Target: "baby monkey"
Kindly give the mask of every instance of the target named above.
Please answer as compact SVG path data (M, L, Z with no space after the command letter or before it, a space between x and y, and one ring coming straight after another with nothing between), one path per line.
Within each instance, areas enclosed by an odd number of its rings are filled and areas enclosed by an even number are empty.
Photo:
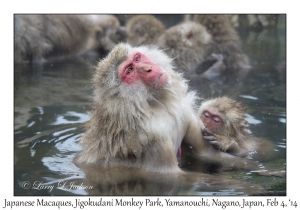
M230 98L226 97L219 97L204 102L200 107L198 113L206 128L202 129L203 139L207 141L217 149L237 156L244 157L261 161L266 161L271 159L274 155L274 145L270 142L266 140L250 135L247 130L248 123L245 119L245 110L244 106L240 103Z

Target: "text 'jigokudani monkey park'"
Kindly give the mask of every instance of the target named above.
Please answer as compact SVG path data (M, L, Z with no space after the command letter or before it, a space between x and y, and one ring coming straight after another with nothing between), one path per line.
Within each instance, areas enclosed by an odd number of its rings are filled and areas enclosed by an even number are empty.
M91 186L72 193L84 195L127 195L131 196L164 195L285 195L286 171L285 147L263 132L265 128L273 125L267 121L259 120L264 113L271 112L285 122L285 109L276 112L276 107L267 110L266 105L261 105L266 99L260 95L259 89L250 93L248 89L256 87L250 83L256 79L253 75L265 74L265 70L258 71L258 65L266 67L266 62L255 62L249 46L253 37L245 34L258 34L264 31L279 30L283 16L274 14L253 14L249 15L227 14L152 15L128 14L107 15L93 14L14 14L15 113L15 174L25 173L34 177L45 176L45 183L51 179L44 174L56 174L58 180L60 176L70 177L56 190L45 189L37 192L46 195L69 195L67 191L61 190L74 179L81 186ZM28 163L20 154L30 154L30 158L41 158L36 161L49 171L44 173L22 167ZM273 64L279 82L285 81L285 51L280 62ZM273 103L280 101L276 95L267 95ZM19 183L26 181L26 176L20 174ZM24 195L23 189L16 189L16 195ZM34 191L27 191L28 194L36 195ZM47 147L42 150L42 145L47 143ZM62 184L61 180L52 182Z

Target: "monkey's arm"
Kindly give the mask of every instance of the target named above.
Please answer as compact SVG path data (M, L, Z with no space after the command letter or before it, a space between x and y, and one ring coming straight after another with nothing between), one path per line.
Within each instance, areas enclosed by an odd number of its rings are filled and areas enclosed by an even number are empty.
M213 53L196 68L196 73L199 74L204 74L202 75L209 79L212 79L221 75L225 69L225 65L223 61L223 55L221 54L215 54Z
M202 137L202 133L201 131L204 126L203 122L195 115L192 115L190 119L190 121L187 127L187 130L183 140L184 141L192 146L194 150L197 154L203 154L201 153L205 152L207 146L208 147L214 149L214 148L209 145L208 144L207 142L203 141Z

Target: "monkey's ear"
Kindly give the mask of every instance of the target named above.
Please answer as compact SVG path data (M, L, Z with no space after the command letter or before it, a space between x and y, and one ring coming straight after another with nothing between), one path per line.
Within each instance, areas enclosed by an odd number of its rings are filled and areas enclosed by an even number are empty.
M188 39L191 39L194 35L194 34L193 30L190 30L186 35L187 40Z

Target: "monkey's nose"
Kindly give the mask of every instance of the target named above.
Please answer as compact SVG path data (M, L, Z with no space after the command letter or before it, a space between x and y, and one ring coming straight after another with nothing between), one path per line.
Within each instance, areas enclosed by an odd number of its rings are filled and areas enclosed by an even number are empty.
M137 68L140 73L146 73L144 72L149 73L152 71L152 66L148 64L139 64Z

